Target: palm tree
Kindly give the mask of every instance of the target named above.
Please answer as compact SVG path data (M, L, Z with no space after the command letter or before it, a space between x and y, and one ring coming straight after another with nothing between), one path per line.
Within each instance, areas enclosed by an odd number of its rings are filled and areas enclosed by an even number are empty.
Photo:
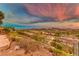
M4 14L1 10L0 12L0 26L3 22L2 21L3 18L4 20Z

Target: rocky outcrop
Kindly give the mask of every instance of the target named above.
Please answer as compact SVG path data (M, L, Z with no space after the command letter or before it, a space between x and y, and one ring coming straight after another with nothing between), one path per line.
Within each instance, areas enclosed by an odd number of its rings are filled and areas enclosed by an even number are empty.
M0 50L7 49L9 47L10 43L10 42L6 35L0 35Z

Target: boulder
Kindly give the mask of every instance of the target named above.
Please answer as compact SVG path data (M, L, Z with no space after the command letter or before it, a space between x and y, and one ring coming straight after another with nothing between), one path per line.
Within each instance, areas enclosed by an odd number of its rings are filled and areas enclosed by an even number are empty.
M10 44L10 42L7 36L5 35L0 35L0 50L3 50L8 48Z

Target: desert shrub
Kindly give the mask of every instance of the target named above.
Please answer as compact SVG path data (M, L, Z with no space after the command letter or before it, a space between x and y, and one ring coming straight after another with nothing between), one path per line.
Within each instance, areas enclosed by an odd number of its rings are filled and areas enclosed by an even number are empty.
M11 27L4 27L5 34L6 33L7 33L15 31L15 28Z
M58 49L62 50L64 46L62 42L61 44L61 41L59 39L55 39L51 42L51 46L52 46Z
M18 41L17 42L21 39L24 38L16 31L9 31L11 32L7 32L9 33L7 34L10 40L14 41Z
M31 38L39 42L46 43L46 39L47 41L46 36L39 34L35 34L31 36Z
M61 43L53 42L51 45L58 49L62 50L63 48L63 44Z
M52 49L48 50L57 56L69 56L72 55L61 50L54 48L50 48Z
M20 47L25 49L26 53L29 52L39 51L40 48L41 50L41 44L40 43L28 38L26 39L21 39L19 42Z

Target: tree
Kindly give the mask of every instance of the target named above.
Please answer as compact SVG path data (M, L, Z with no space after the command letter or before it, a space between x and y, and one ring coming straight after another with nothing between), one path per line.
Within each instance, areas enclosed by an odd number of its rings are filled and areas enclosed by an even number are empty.
M3 22L2 21L3 18L4 20L4 14L1 10L0 12L0 26Z

